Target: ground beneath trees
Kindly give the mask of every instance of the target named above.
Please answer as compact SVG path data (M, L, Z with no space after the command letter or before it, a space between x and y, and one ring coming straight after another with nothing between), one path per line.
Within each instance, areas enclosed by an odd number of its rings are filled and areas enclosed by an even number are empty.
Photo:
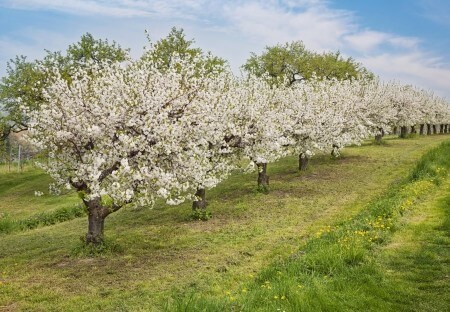
M272 190L266 195L256 192L256 175L237 174L206 194L214 217L207 222L189 221L190 203L172 208L160 204L153 209L126 209L110 216L106 221L106 237L121 246L122 251L95 258L72 257L73 250L79 245L79 238L86 230L86 219L82 218L24 232L0 235L0 311L19 311L23 310L42 311L158 311L175 307L176 297L189 291L211 298L228 298L230 293L238 293L270 264L294 254L310 237L314 237L319 230L351 218L361 211L365 204L401 181L425 152L449 137L436 135L405 140L389 138L384 145L363 144L363 146L344 149L341 159L333 160L326 155L312 159L307 172L296 171L297 157L286 158L268 167ZM25 194L4 185L0 179L0 197L8 199L8 205L0 205L0 211L8 213L16 210L15 199L21 212L14 215L18 218L31 216L36 204L43 205L41 201L55 200L46 195L39 198L30 197L28 203L23 200L33 188L22 184ZM397 271L395 254L394 250L417 240L399 231L398 235L405 238L403 243L386 248L380 255L378 260L387 272ZM31 171L17 177L22 179L37 172ZM443 189L442 197L448 193Z

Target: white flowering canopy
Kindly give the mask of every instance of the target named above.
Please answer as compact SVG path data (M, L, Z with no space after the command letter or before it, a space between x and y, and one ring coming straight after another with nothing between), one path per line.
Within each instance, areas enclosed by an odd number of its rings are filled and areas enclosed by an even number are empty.
M215 147L223 147L223 120L218 107L224 103L230 86L233 82L229 73L223 68L216 72L199 67L197 63L184 61L180 59L162 74L151 61L136 61L125 66L118 63L100 67L93 66L89 72L79 70L69 83L58 75L54 83L46 92L47 101L40 110L31 112L30 134L34 143L49 152L49 164L41 164L54 179L57 187L71 186L82 192L86 200L101 198L103 202L118 206L131 202L141 205L152 204L156 196L165 198L171 203L179 202L201 184L213 187L219 180L211 170ZM228 171L219 165L217 172Z
M46 102L39 110L31 112L30 134L34 143L49 152L49 162L42 165L55 180L56 187L75 187L86 201L99 199L102 203L118 207L131 202L141 205L152 204L157 196L175 204L192 197L198 188L212 188L228 176L244 156L255 164L271 163L288 154L303 154L310 156L319 151L327 151L333 146L340 148L357 143L382 131L390 132L393 126L409 126L421 123L449 123L449 108L445 100L423 90L393 82L383 83L377 79L343 80L315 78L288 86L275 87L268 84L265 79L253 76L237 79L222 65L210 66L204 61L186 60L174 58L169 67L161 71L153 61L148 59L130 62L126 65L117 63L94 65L88 71L81 69L68 81L55 72L55 81L45 93Z

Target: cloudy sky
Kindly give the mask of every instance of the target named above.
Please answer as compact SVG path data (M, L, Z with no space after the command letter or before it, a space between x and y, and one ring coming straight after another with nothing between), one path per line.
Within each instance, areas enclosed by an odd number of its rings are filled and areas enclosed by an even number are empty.
M260 53L264 47L295 40L302 40L307 48L318 51L340 50L345 56L351 56L385 80L394 79L432 90L450 100L450 0L444 0L230 0L226 1L186 0L0 0L0 77L5 75L7 61L17 55L26 55L30 60L43 57L46 49L52 51L65 50L69 44L77 42L83 33L90 32L95 38L114 40L123 46L131 48L132 56L138 57L147 42L144 30L148 30L153 42L167 35L172 26L183 28L188 38L194 38L198 46L228 60L236 73L252 52Z

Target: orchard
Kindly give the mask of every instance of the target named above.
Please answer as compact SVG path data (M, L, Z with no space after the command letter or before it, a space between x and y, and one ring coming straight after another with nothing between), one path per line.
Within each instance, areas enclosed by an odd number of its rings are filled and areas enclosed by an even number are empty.
M20 112L13 106L18 129L27 129L30 140L36 147L48 154L48 160L39 165L55 179L51 190L75 189L88 211L88 229L85 240L87 244L102 244L105 217L127 205L152 206L159 198L174 206L187 200L194 201L193 208L202 210L206 208L206 190L213 188L239 168L258 171L257 188L266 193L269 189L268 164L288 155L299 156L299 170L305 170L309 159L318 153L330 153L337 158L341 149L350 145L356 145L373 136L380 143L384 134L399 134L403 137L415 132L422 134L443 133L450 131L450 109L446 100L419 88L392 81L386 82L366 73L353 71L351 76L330 77L308 73L308 79L292 80L292 74L303 74L296 67L275 77L268 71L257 71L249 65L240 77L233 74L226 62L190 47L191 41L184 41L182 31L173 30L170 37L186 43L184 50L167 51L167 42L163 41L149 47L141 58L133 61L120 47L112 46L121 54L99 61L86 60L83 66L71 63L63 69L57 61L38 66L41 77L45 77L45 85L40 88L34 102L28 97L14 96L14 102L20 106ZM10 122L2 124L4 131L15 131ZM312 63L319 56L309 55Z

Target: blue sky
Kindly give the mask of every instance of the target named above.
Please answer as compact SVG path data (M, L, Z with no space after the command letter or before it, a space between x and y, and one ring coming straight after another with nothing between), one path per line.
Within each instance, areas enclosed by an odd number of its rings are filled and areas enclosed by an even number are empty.
M318 51L340 50L345 56L351 56L385 80L393 79L434 90L438 94L450 98L450 0L444 0L252 0L231 0L227 1L185 0L0 0L0 76L4 76L7 61L17 55L24 55L31 59L44 57L46 48L51 51L65 50L69 44L77 42L83 33L91 32L96 38L114 40L123 46L131 48L132 56L139 57L146 42L145 29L154 41L167 35L172 26L182 27L189 38L194 38L198 46L228 60L236 73L252 52L260 53L265 46L295 40L302 40L308 48Z

